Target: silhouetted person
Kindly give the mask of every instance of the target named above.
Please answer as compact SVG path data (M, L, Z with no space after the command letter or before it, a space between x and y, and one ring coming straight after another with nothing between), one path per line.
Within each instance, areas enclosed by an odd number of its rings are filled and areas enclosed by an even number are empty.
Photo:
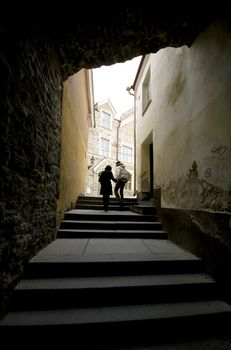
M112 195L112 187L111 180L115 182L116 184L117 180L114 177L112 172L112 168L109 164L108 166L106 166L104 171L102 171L99 177L99 181L101 185L100 194L103 195L103 201L104 209L107 213L108 209L110 195Z
M119 161L117 161L116 164L116 169L115 178L117 181L117 182L114 189L115 196L119 199L119 202L122 209L123 206L123 202L124 196L123 191L126 183L129 179L131 176L131 174L125 169L125 165Z

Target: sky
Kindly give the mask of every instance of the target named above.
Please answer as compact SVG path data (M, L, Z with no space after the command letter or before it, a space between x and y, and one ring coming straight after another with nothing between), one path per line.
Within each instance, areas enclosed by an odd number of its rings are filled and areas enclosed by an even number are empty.
M117 63L113 65L109 66L102 66L99 68L93 69L94 95L95 103L108 99L110 100L117 113L118 118L124 113L130 109L134 107L134 97L127 92L126 88L131 86L135 79L136 73L138 69L142 55L134 58L123 63Z

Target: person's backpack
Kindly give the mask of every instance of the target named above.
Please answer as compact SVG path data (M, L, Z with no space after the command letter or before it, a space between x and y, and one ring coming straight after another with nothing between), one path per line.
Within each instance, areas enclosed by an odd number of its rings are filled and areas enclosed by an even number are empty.
M130 173L125 169L121 169L120 176L120 180L125 181L123 182L127 182L128 181L130 177Z

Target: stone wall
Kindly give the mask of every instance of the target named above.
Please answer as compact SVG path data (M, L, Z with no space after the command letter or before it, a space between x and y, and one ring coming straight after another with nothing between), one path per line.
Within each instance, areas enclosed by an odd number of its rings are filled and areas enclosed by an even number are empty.
M58 194L60 143L60 125L62 89L60 71L55 54L46 38L42 38L28 41L24 40L7 42L0 55L1 89L0 103L1 117L1 185L0 213L1 217L0 250L1 265L0 278L1 283L0 288L1 312L4 308L4 302L9 289L14 285L23 271L24 263L42 247L50 242L55 237L56 213L56 202Z

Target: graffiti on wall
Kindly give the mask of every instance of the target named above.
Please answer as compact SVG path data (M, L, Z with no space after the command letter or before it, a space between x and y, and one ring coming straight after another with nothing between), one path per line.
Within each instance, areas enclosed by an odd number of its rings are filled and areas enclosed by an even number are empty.
M218 146L214 146L211 150L212 153L215 153L221 156L222 155L226 152L227 148L226 146L220 145Z
M204 172L205 179L206 178L207 178L211 176L212 174L212 169L211 168L207 168Z
M216 155L221 156L227 151L227 147L223 145L218 145L220 146L213 146L211 149L211 153L218 154ZM205 169L204 173L204 177L207 178L211 176L212 176L213 172L213 169L210 167L209 167Z
M197 164L195 160L194 160L192 164L192 168L190 170L189 168L188 176L189 178L193 178L198 177L198 175Z

